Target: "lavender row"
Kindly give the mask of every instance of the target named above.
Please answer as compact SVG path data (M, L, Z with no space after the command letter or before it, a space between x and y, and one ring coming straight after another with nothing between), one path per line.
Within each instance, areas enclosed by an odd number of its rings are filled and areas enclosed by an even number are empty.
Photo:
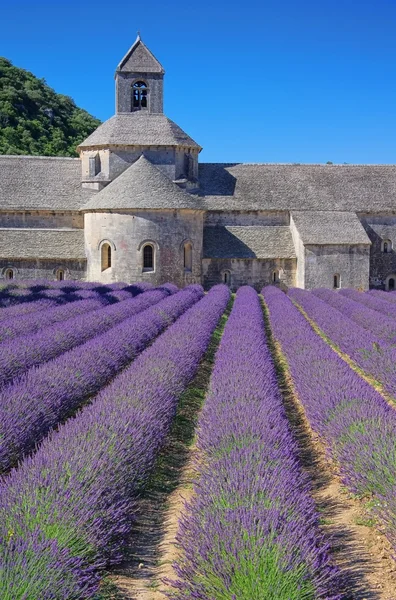
M288 291L290 298L303 308L309 318L313 320L323 332L340 350L346 354L367 374L380 383L389 394L396 398L396 349L371 332L365 329L319 298L312 293L301 289L293 288Z
M22 316L33 313L37 311L45 310L49 308L53 308L56 304L53 300L49 299L43 298L28 303L16 304L6 307L0 308L0 323L18 316Z
M56 323L63 322L79 315L83 315L101 308L105 307L107 303L106 299L99 297L96 299L78 300L74 302L70 302L64 305L46 308L45 304L39 312L37 311L28 314L15 316L6 320L0 321L0 342L8 341L20 335L32 334ZM45 301L39 301L40 303Z
M386 315L390 318L396 319L396 307L387 301L373 295L360 292L356 290L350 289L343 289L338 292L344 296L378 312L382 315Z
M66 600L73 598L93 598L98 586L98 578L103 568L121 560L123 546L137 512L137 498L169 431L176 410L178 398L196 372L210 339L229 298L229 290L218 285L181 317L106 388L102 391L94 401L44 442L36 454L28 459L3 482L0 491L0 595L3 600L25 600L27 589L31 598ZM174 295L165 302L193 295L191 290Z
M332 290L322 288L314 290L312 293L331 306L359 325L368 330L389 344L396 344L396 320L389 317L350 298Z
M122 321L158 302L168 294L168 290L156 289L129 300L105 307L99 310L77 316L62 323L57 323L49 327L44 328L31 335L15 338L0 344L0 371L2 375L2 385L19 376L32 367L50 360L100 334L105 332Z
M75 301L53 307L52 302L49 306L49 310L45 310L49 300L43 300L36 302L40 302L41 312L36 311L23 316L18 310L18 316L11 317L11 312L18 307L14 306L3 310L10 315L6 322L0 320L0 342L11 339L19 335L24 335L33 333L58 322L65 321L80 314L84 314L97 309L105 307L108 304L129 300L147 290L145 285L141 286L130 286L129 291L115 289L110 293L101 295L95 292L90 292L88 295L84 290L81 294L83 298L87 296L87 300L79 300L80 295L76 297ZM174 293L179 289L174 285L169 283L156 288L170 293ZM147 289L154 290L153 285ZM33 305L37 303L30 303Z
M116 283L107 285L95 283L68 281L56 282L45 282L38 280L26 282L21 282L17 285L13 284L0 289L0 313L4 307L8 307L19 304L27 304L35 301L39 299L52 299L54 303L61 304L72 300L81 299L96 298L102 295L106 295L109 300L118 301L120 293L124 300L127 294L134 296L153 287L149 282L142 282L130 285Z
M143 296L132 301L141 312L125 320L105 333L96 337L51 361L31 370L5 387L0 392L0 472L8 470L12 466L44 438L51 429L74 412L91 396L96 393L154 339L160 333L203 295L201 286L192 286L161 301L165 293L159 290L145 293L150 297L150 302L143 304Z
M392 292L384 292L386 291L372 289L372 290L367 291L366 294L367 295L389 302L394 305L396 304L396 294Z
M297 455L297 446L293 439L283 405L264 330L263 313L257 293L250 287L241 287L238 292L217 353L209 390L199 423L198 446L201 453L193 499L187 506L179 526L178 541L182 549L182 557L175 569L180 579L172 584L177 590L174 597L183 600L274 598L278 600L340 598L331 588L336 588L334 579L337 572L330 564L326 544L319 530L318 519L307 478L302 472Z
M270 324L274 335L281 347L288 364L295 389L313 429L320 434L330 452L339 463L343 481L353 493L372 496L376 499L378 514L385 526L388 537L396 551L396 457L395 450L396 428L396 413L376 391L348 366L314 331L306 320L286 296L277 289L268 287L262 292L269 309Z

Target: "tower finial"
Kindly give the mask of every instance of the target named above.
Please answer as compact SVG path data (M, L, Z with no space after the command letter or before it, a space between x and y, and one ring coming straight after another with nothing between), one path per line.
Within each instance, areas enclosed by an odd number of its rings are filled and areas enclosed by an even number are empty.
M137 39L140 40L141 39L140 30L138 30L137 33Z

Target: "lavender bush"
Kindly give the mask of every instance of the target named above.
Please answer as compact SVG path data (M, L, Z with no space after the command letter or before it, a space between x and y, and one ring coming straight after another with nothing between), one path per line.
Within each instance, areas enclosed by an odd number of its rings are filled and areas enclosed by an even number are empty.
M396 304L396 294L392 292L387 292L380 290L373 289L368 291L365 294L391 303L394 305Z
M309 482L299 466L296 443L293 439L285 413L264 331L263 314L257 293L250 287L241 287L238 292L217 353L209 390L198 427L198 446L201 452L193 499L188 505L180 523L178 538L184 556L175 568L180 580L172 583L177 591L169 596L183 600L251 600L256 597L271 600L302 600L339 597L334 590L336 570L330 565L326 545L318 528L318 517L310 492Z
M393 319L365 305L337 292L327 289L316 289L311 292L325 302L338 310L357 324L370 331L385 341L390 344L396 344L396 319ZM375 304L378 301L373 299Z
M360 303L391 318L396 319L396 307L390 303L385 300L379 298L366 293L359 292L353 289L342 289L338 292L342 295L350 299Z
M202 296L203 292L201 286L191 286L159 303L165 292L160 290L148 292L135 300L141 312L123 321L117 326L51 361L31 370L0 391L0 472L8 469L45 437L49 430L71 414L90 396L99 391L120 369L124 367L155 337ZM150 307L155 299L158 303ZM142 304L146 296L147 304Z
M396 398L396 350L378 336L358 325L339 311L320 299L312 293L302 289L292 288L287 292L291 299L303 308L307 314L319 327L328 338L346 354L351 357L362 370L381 384L389 394Z
M0 321L0 343L6 340L10 340L15 337L21 335L31 334L50 326L51 325L60 322L64 322L70 319L105 307L107 303L106 299L99 296L97 299L79 300L62 305L48 308L45 304L46 301L38 301L41 305L41 310L23 315L19 314L15 317ZM3 310L10 311L15 307L11 307Z
M379 517L385 525L388 536L396 551L396 413L377 392L356 373L316 334L308 323L283 292L273 287L263 288L262 292L268 306L271 328L287 361L295 389L313 429L319 433L333 457L338 461L344 483L356 494L375 497Z
M129 300L105 307L100 310L76 316L63 323L57 323L49 327L45 327L33 334L22 338L17 337L7 342L0 344L0 360L1 386L5 384L34 366L39 365L81 344L97 335L105 332L117 324L163 299L169 292L164 289L157 289L138 296Z
M12 319L16 317L27 315L38 311L42 311L57 305L51 299L39 299L29 303L15 304L8 307L0 308L0 322L1 324L6 320Z
M33 457L28 458L0 485L0 595L3 600L26 600L26 591L32 589L39 600L92 598L97 584L97 575L106 566L120 560L124 543L136 514L138 493L142 488L168 433L176 411L178 398L195 374L215 328L229 298L229 290L224 286L217 286L182 316L122 373L73 419L69 420L48 438ZM195 299L191 290L181 292L164 301L170 303L189 295ZM51 543L54 547L42 552Z

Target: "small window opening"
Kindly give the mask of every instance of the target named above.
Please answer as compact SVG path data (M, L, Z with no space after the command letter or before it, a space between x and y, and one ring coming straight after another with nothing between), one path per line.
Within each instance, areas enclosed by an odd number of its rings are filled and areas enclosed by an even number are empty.
M192 247L191 243L187 243L185 244L184 245L184 267L185 271L192 271Z
M394 291L395 289L395 280L394 278L390 278L388 281L388 290L390 291Z
M138 109L147 108L148 104L147 102L148 94L148 90L146 85L143 81L139 81L133 84L132 97L132 109Z
M230 285L231 281L231 275L230 271L224 271L223 276L223 283L226 285Z
M152 245L148 244L144 246L143 251L143 270L148 271L153 271L154 269L154 249Z
M275 270L276 271L273 271L272 279L273 283L275 283L279 282L279 271Z
M95 177L101 170L101 165L100 156L101 155L97 154L94 156L90 156L89 159L89 177Z
M14 270L10 268L5 270L5 279L8 280L13 280L14 278Z
M63 281L65 278L65 271L62 269L58 269L56 273L56 279L59 281Z
M334 274L333 279L333 288L335 289L339 289L340 287L340 275L338 274Z
M101 270L103 271L107 269L111 268L112 262L112 252L111 247L108 243L104 243L101 248Z
M382 249L383 253L390 253L392 249L392 244L390 240L384 240L382 243Z

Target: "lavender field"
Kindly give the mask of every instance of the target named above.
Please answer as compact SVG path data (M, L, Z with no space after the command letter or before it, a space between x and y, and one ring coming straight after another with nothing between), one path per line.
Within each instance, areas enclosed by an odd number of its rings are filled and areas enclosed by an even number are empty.
M226 285L214 286L207 294L198 284L179 289L171 283L160 286L37 281L3 283L0 292L0 600L157 600L169 598L180 600L396 600L396 293L290 289L286 293L275 287L265 287L260 294L246 285L232 295Z

